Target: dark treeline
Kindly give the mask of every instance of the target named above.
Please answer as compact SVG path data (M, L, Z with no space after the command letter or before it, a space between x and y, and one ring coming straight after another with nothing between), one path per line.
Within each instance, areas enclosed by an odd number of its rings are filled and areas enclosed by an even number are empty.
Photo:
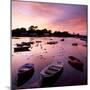
M27 29L23 27L21 28L17 28L12 30L12 37L46 37L44 36L51 37L74 37L87 38L87 36L80 35L78 34L73 34L75 33L71 34L69 32L65 31L64 32L56 31L52 33L52 31L50 30L45 29L47 28L43 29L38 29L38 26L30 26L28 29L27 31Z

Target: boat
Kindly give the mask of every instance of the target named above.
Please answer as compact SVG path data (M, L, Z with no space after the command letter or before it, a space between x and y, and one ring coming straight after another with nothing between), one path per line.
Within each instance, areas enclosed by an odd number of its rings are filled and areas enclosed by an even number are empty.
M14 52L26 51L29 51L29 46L18 46L14 48Z
M63 63L59 62L54 62L56 63L53 63L44 68L40 73L41 77L41 86L48 86L54 83L55 83L55 82L60 76L63 70Z
M69 56L69 60L68 61L71 66L80 71L83 71L83 68L84 64L77 58L73 56Z
M22 42L23 45L30 45L35 43L31 41L32 42Z
M87 43L86 45L82 45L82 46L87 47Z
M31 44L34 44L34 42L32 41L28 42Z
M53 40L51 37L50 40Z
M55 41L49 41L51 42L47 42L47 44L57 44L59 42Z
M32 46L30 45L35 43L33 42L22 42L23 47L24 45L27 46Z
M22 48L23 44L18 44L18 43L15 45L20 46L21 46Z
M72 43L72 46L77 46L79 44L75 43Z
M26 63L28 64L25 64L19 68L17 75L16 82L16 83L18 87L22 85L32 78L32 77L34 73L34 65L32 64Z
M41 43L43 41L36 41L36 43Z
M64 41L64 39L61 39L61 41Z

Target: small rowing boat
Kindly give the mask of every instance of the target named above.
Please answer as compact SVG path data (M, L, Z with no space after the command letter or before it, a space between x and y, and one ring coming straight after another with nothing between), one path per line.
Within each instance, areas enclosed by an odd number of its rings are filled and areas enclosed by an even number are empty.
M36 43L41 43L43 41L36 41Z
M61 39L61 41L64 41L64 39Z
M53 83L59 78L57 77L60 77L61 72L62 74L63 68L63 64L60 62L57 62L53 63L44 68L40 73L41 76L42 86L48 86Z
M68 59L69 64L78 70L83 71L83 63L77 58L73 56L69 56L69 61Z
M72 43L72 46L77 46L79 44L75 43Z
M14 52L18 52L25 51L29 51L29 46L18 46L14 48Z
M57 44L59 42L55 41L49 41L51 42L47 42L47 44Z
M33 76L34 72L34 66L35 65L31 64L28 63L24 65L19 68L17 76L17 82L16 80L17 84L18 87L22 85L26 82Z

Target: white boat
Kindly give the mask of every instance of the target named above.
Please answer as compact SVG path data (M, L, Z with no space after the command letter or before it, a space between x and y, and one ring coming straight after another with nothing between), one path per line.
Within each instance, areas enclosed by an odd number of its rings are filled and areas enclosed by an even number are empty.
M40 73L41 77L42 82L43 80L42 84L43 82L46 83L50 82L50 80L52 84L53 80L57 80L56 79L58 76L59 74L59 77L63 70L63 63L61 62L56 62L54 63L53 63L44 68ZM49 83L49 84L50 84L51 83Z

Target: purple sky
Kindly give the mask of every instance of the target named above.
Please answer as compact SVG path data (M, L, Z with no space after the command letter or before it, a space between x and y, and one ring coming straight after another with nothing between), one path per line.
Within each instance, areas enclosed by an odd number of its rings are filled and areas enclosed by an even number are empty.
M31 25L37 25L40 29L44 28L51 29L53 31L57 30L58 31L68 31L72 33L74 32L75 33L86 34L87 32L87 6L85 5L75 5L55 3L48 3L32 2L24 2L16 1L12 1L12 28L15 29L13 28L23 27L27 28Z

